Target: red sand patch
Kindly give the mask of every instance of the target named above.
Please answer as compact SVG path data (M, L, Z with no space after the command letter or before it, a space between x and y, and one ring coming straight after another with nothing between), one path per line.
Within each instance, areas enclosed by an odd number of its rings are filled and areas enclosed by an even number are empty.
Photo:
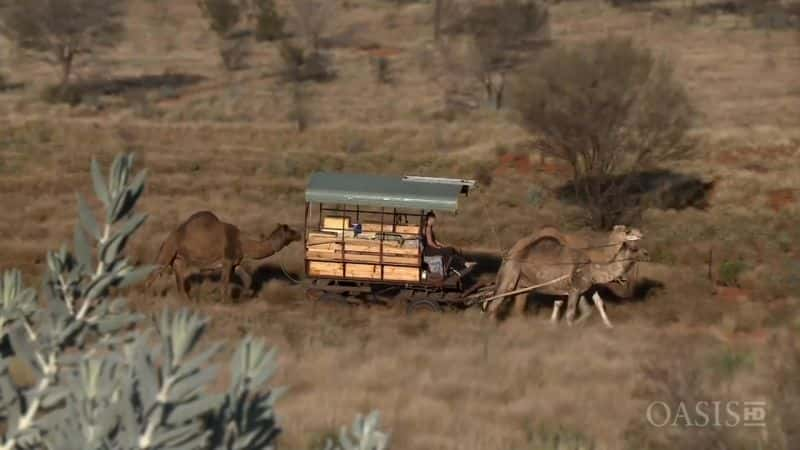
M495 174L506 174L510 172L515 172L525 174L532 172L532 165L529 156L524 154L505 154L499 157L499 166L494 170Z
M538 165L537 168L543 172L548 173L554 175L568 175L571 169L568 165L550 162L546 162Z
M777 212L790 206L795 202L795 190L791 189L778 189L767 192L767 200L770 207Z
M763 344L767 343L771 336L768 330L762 328L750 331L739 331L734 333L733 337L736 341L754 344Z
M751 299L748 291L745 289L733 287L721 286L717 286L714 293L715 297L721 300L728 302L743 302L748 301Z
M715 161L726 166L730 166L732 167L741 165L742 158L738 156L736 151L726 151L719 154L715 159Z

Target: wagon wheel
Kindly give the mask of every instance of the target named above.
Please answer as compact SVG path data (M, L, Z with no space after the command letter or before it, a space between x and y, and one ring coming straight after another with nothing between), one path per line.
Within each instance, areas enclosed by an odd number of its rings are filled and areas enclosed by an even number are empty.
M425 313L440 313L445 312L441 305L437 301L428 299L419 299L415 300L410 300L406 308L406 313L409 315L422 312Z

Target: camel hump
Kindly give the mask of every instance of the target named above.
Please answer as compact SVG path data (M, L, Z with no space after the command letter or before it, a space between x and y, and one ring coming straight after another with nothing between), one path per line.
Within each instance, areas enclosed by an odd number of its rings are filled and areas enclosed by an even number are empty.
M218 217L210 211L204 210L193 213L184 223L184 226L191 224L201 225L208 224L208 225L221 223Z
M517 259L521 258L525 259L527 254L533 249L537 248L541 250L550 251L559 251L566 248L564 241L557 235L546 233L537 232L525 238L521 239L509 250L508 255L509 259Z
M567 246L567 239L565 235L557 228L553 226L543 226L536 234L536 240L543 239L551 239L555 240L564 246Z

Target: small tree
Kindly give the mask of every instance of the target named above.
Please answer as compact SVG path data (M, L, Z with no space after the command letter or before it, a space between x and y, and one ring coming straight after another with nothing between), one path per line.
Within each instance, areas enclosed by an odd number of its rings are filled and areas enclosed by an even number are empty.
M688 156L693 141L687 137L695 113L685 88L674 78L670 65L655 58L649 50L637 48L630 39L607 37L582 48L571 49L559 47L545 51L537 62L519 74L514 101L522 123L538 140L542 152L568 162L573 170L572 183L576 197L585 207L594 226L607 229L616 223L632 221L639 210L625 195L637 181L636 172L666 162Z
M465 21L464 28L472 37L472 44L467 66L470 72L483 86L487 101L498 110L502 105L507 72L515 66L524 55L524 51L540 48L549 42L549 13L546 7L535 1L523 0L504 0L500 3L480 5L471 10Z
M216 33L219 39L219 52L224 67L229 70L235 70L241 68L250 51L244 36L234 34L234 30L241 20L243 15L243 6L236 0L197 0L199 7L209 22L209 28Z
M0 5L0 32L20 49L42 56L47 62L61 68L60 83L62 90L67 86L75 61L78 56L92 53L101 48L113 48L123 39L125 29L124 22L127 0L26 0L8 2Z
M434 38L435 41L439 41L443 33L446 32L450 24L457 21L463 12L462 5L456 0L433 0L432 6L433 10L432 18Z
M334 16L335 8L335 2L328 0L291 0L292 12L290 16L290 22L294 30L305 39L308 47L315 51L319 49L320 41L323 35L327 30Z
M284 30L286 19L278 13L274 0L252 0L255 2L253 16L252 20L255 22L255 38L260 41L273 41L282 38L285 34Z
M209 28L222 38L228 37L240 20L242 15L242 9L236 0L198 0L198 5L206 18L209 22Z

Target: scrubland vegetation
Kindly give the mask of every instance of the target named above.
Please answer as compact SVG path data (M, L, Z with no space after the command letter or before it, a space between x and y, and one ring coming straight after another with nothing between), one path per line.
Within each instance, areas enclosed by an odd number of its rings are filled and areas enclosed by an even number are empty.
M379 430L362 438L389 441L392 449L795 449L800 447L800 299L799 207L800 191L800 6L797 2L764 0L701 1L345 0L35 0L0 3L0 206L0 270L5 270L1 294L0 448L20 448L28 440L58 448L164 448L349 448L339 427L354 441L367 425L357 415L380 410ZM252 234L270 229L276 221L302 227L303 191L309 173L322 170L476 178L480 188L462 201L458 215L441 217L439 235L479 260L480 276L491 280L503 249L544 224L591 236L620 222L640 227L653 261L640 267L636 296L607 305L615 330L605 330L595 317L576 329L549 326L549 303L531 298L543 311L496 325L474 310L419 319L394 309L315 305L283 273L302 279L302 249L291 245L255 271L257 297L217 305L214 280L197 280L200 305L183 305L169 279L154 296L136 283L156 254L167 233L194 211L208 209ZM644 411L653 400L673 405L711 400L767 401L767 427L653 427ZM139 192L135 173L148 169L143 192L117 211L108 197L120 185ZM118 154L136 154L134 171L108 171ZM108 178L99 182L89 163L94 157ZM241 342L212 354L208 350L230 338ZM104 236L105 221L122 226ZM156 395L175 388L175 398Z

